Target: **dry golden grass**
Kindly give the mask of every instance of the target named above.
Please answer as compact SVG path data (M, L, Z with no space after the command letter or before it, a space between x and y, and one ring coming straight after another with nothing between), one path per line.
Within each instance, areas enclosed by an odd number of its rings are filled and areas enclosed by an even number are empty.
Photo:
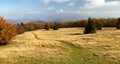
M7 58L13 60L11 59L18 57L16 58L23 57L41 57L41 59L50 59L48 58L55 59L62 58L66 55L65 50L68 47L66 47L60 42L58 40L66 41L70 43L71 44L75 45L76 47L83 48L93 49L92 51L96 53L101 54L104 56L111 57L109 58L119 59L120 61L120 51L119 53L120 47L120 30L116 30L115 28L104 28L103 30L99 31L98 30L96 34L83 34L84 28L61 28L61 29L56 31L50 30L49 31L45 30L44 29L35 31L27 32L26 32L23 34L16 36L16 38L13 42L13 43L7 46L4 46L0 47L0 58ZM103 50L99 51L94 50L94 48L98 49L99 48ZM14 60L13 64L15 62Z
M10 62L10 64L15 63L19 61L19 58L25 58L23 57L28 58L26 57L31 58L35 59L33 58L38 58L38 59L40 58L47 61L47 60L52 59L57 59L62 58L65 53L64 52L65 47L62 46L60 42L56 41L48 40L39 40L35 38L34 34L31 33L33 32L26 32L26 33L16 36L16 39L9 45L0 47L1 51L0 49L0 59L6 59L7 62ZM15 60L16 58L16 62Z
M57 40L61 40L69 42L76 46L80 48L102 48L103 50L98 53L100 53L104 55L108 55L107 54L111 56L114 56L114 58L120 59L120 51L119 53L120 47L120 30L118 30L115 28L104 28L103 30L99 31L98 30L96 34L83 34L84 28L63 28L57 31L49 30L51 31L39 30L34 32L38 35L38 37L44 40L50 40L54 41Z

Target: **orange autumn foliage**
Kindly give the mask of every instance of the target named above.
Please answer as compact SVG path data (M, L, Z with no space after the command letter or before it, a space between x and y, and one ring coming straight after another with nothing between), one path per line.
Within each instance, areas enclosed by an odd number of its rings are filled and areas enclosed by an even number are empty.
M25 27L26 31L31 31L36 30L36 24L32 23L29 23L25 24Z
M16 29L15 25L12 25L8 23L1 17L0 20L0 45L4 45L9 44L11 40L15 37L16 34L15 27Z
M20 25L16 25L16 34L21 34L25 32L25 28L24 27Z

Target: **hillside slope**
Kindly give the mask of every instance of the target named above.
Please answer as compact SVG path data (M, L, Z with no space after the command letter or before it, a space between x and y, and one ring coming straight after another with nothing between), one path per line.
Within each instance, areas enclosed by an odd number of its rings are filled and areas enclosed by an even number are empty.
M19 64L57 64L119 64L120 62L120 51L119 53L120 47L120 30L116 30L115 28L105 28L101 31L99 31L95 34L83 34L83 28L63 28L57 31L49 30L50 31L43 30L45 29L35 31L27 32L26 32L23 34L16 36L16 39L11 42L14 42L9 45L0 47L0 63L7 64L14 64L12 63Z

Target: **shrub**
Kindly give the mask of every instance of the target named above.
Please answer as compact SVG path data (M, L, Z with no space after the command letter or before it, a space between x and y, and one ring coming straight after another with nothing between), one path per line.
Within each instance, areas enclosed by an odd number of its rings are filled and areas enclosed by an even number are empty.
M96 33L96 29L95 22L94 23L93 19L89 18L88 21L88 23L86 27L85 28L84 34L95 33Z
M45 25L45 29L48 30L49 30L50 27L49 26L47 22Z
M4 45L9 44L11 40L15 37L16 33L15 29L15 25L13 25L6 23L6 22L2 17L0 20L0 45Z
M34 27L35 27L35 31L36 30L40 29L36 23Z
M55 21L54 27L53 25L53 30L59 30L59 26Z
M102 23L98 22L96 22L96 26L97 30L102 30Z
M18 24L16 26L16 32L17 34L21 34L25 32L25 28L22 26Z
M24 25L25 30L27 31L31 31L36 30L36 24L32 23L28 23Z
M120 29L120 18L118 18L117 23L117 24L116 28L119 29Z

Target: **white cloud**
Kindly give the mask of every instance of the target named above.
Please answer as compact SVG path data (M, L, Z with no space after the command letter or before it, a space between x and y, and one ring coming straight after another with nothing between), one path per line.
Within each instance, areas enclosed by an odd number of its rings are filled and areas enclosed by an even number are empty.
M47 10L53 10L55 8L53 7L48 7Z
M76 3L72 2L67 5L69 6L75 6L75 4Z
M111 13L115 13L120 14L120 11L105 11L103 12L107 14Z
M120 1L113 1L111 2L106 2L106 4L104 5L109 6L120 6Z
M60 9L55 12L59 13L63 13L66 12L62 9Z
M89 8L93 8L103 6L105 4L104 0L98 0L100 1L96 0L86 0L87 3L84 5L84 7Z
M38 11L33 11L35 12L31 11L27 11L29 12L23 12L23 14L40 14L42 12Z
M88 11L76 10L72 10L74 11L60 9L60 10L55 11L58 13L73 14L77 14L90 15L98 16L101 15L109 15L107 14L111 15L116 14L120 14L120 13L119 9L118 11L108 11L110 10L106 11L108 10L104 11Z
M49 0L41 0L46 4L50 2L50 0Z
M65 13L70 14L91 14L96 12L90 11L85 11L75 10L73 11L65 11Z
M71 1L72 0L41 0L46 4L52 1L55 2L59 3L63 3Z
M84 6L86 8L94 8L106 6L120 6L120 1L114 1L106 2L106 0L98 0L100 1L96 0L86 0L87 4L86 2Z
M51 0L59 3L69 2L71 0Z

